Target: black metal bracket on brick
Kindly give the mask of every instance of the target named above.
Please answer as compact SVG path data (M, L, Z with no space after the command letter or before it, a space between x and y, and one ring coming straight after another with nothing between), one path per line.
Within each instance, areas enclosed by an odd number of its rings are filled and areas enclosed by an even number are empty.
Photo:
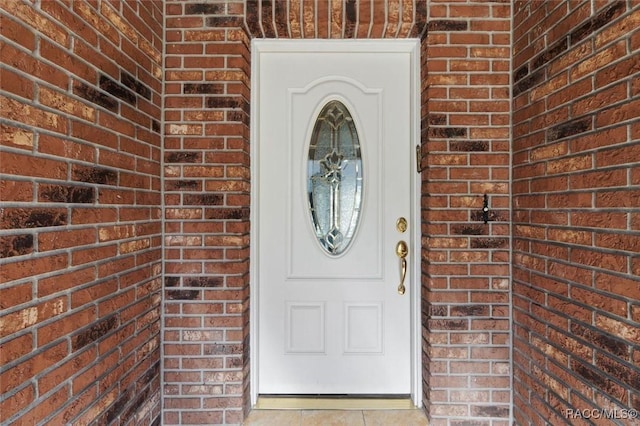
M489 220L489 208L488 203L489 203L487 194L484 194L484 199L483 203L482 216L484 223L487 224Z

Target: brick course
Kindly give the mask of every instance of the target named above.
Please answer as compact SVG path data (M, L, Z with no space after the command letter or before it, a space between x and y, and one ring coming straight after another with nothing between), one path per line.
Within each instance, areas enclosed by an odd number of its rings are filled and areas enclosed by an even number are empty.
M638 318L632 314L638 302L640 281L633 265L640 250L640 234L632 219L640 204L637 181L631 179L640 166L638 138L632 131L638 124L637 93L633 91L634 77L638 70L638 46L631 43L640 18L640 8L633 2L518 2L514 9L513 118L513 218L514 222L513 297L514 414L517 424L575 424L567 409L639 409L638 364Z
M89 424L158 424L160 419L160 304L161 279L160 174L161 67L163 10L159 2L39 2L35 5L20 1L0 2L1 78L0 198L2 202L0 225L0 350L2 361L0 368L0 421L18 424Z

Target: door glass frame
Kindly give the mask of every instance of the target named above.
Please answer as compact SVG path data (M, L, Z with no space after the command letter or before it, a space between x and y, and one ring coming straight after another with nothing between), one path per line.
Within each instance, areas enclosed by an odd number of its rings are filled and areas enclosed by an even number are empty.
M250 389L251 407L257 404L259 393L258 357L259 337L258 333L259 303L260 298L258 276L260 258L258 256L259 238L256 226L260 213L259 199L260 183L259 159L260 155L259 125L260 119L258 106L259 102L259 75L261 55L272 53L287 53L317 51L330 52L350 52L354 51L373 52L396 52L408 53L410 60L410 75L411 147L420 146L420 39L370 40L322 40L252 39L251 47L250 159L251 168L250 249ZM407 259L411 282L406 285L413 290L407 293L412 297L410 303L411 343L411 400L416 407L422 407L422 351L421 300L421 270L420 266L421 250L420 194L421 182L420 175L417 171L416 150L409 149L414 157L409 161L410 167L406 172L412 174L411 185L411 215L408 232L410 254Z

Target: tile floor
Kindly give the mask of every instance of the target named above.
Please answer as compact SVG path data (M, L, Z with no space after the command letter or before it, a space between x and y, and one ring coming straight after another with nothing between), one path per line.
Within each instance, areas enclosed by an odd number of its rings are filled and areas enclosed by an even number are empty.
M242 425L249 426L429 426L424 413L419 409L407 410L264 410L254 409Z

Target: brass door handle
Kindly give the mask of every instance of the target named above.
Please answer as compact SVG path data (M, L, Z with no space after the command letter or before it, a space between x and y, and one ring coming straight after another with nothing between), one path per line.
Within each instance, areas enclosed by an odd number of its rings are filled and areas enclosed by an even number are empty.
M401 270L401 274L400 283L397 290L400 295L403 295L405 292L405 288L404 283L406 276L407 268L407 264L406 257L408 253L408 248L406 242L401 240L397 243L396 248L396 253L400 260Z

